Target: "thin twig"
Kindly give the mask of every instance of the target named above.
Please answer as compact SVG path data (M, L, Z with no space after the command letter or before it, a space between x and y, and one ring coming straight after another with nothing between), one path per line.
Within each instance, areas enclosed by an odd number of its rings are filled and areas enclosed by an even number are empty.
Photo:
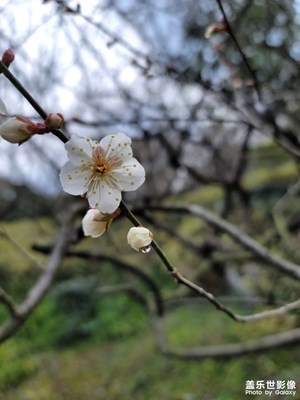
M111 256L102 254L91 254L90 252L82 251L72 251L68 250L65 255L71 257L76 257L81 258L85 260L104 261L108 261L113 265L130 274L138 278L148 288L153 295L154 301L156 306L157 314L162 315L164 311L162 298L159 289L151 277L145 273L137 267L127 262L116 257ZM34 245L33 248L35 250L47 254L51 251L51 246L46 246Z
M47 118L47 114L44 110L39 104L31 95L20 82L11 72L5 65L1 60L0 62L0 70L5 76L13 85L27 100L37 112L44 120ZM63 142L65 143L69 140L68 139L65 134L61 131L57 129L56 129L51 132Z
M243 61L249 72L253 80L255 89L259 100L261 100L260 90L257 78L256 73L254 70L251 66L246 56L237 39L229 22L225 11L221 0L216 0L217 3L223 18L226 25L227 31L234 43L237 49L241 56Z
M298 328L274 335L268 335L261 338L240 343L216 345L206 345L186 350L174 350L169 348L164 328L162 319L152 315L152 326L159 349L164 355L187 360L198 360L210 358L220 360L226 360L254 353L260 353L288 346L294 346L300 344L300 328Z
M279 256L274 254L265 247L243 232L234 225L212 213L203 207L191 204L179 203L181 204L166 206L158 206L148 207L148 212L150 209L167 212L175 212L191 214L197 216L205 221L210 225L219 229L225 232L238 243L268 265L272 266L281 272L295 279L300 280L300 268L298 265L286 260Z
M14 240L12 236L7 233L3 226L0 226L0 236L4 237L6 240L10 242L13 247L18 251L23 258L27 258L36 268L36 269L40 271L43 268L42 265L23 248L20 245L16 240Z
M18 317L18 312L13 300L4 289L0 287L0 302L4 304L14 318Z
M0 327L0 343L2 343L14 334L22 325L37 306L50 288L58 268L61 264L66 250L70 242L71 236L71 229L73 217L77 213L77 209L73 208L67 216L58 236L44 271L35 284L28 293L26 297L21 304L15 306L16 312L5 320Z
M151 244L151 245L158 255L168 270L178 283L183 284L199 295L204 297L218 309L228 315L229 317L238 322L252 322L264 318L277 316L292 310L300 308L300 300L283 306L278 309L256 314L245 316L237 314L218 300L213 294L192 282L181 274L178 271L172 264L155 240ZM141 226L140 222L127 207L123 202L120 207L129 220L136 226ZM213 222L216 218L216 222L222 222L221 226L226 222L225 226L236 229L232 225L221 219L218 221L218 218L209 213L205 209L205 215L208 215ZM245 239L251 239L256 246L255 249L261 250L260 245L250 238L243 234ZM169 207L157 207L157 209L164 211ZM275 261L277 256L270 255L271 260ZM182 211L182 208L177 207L176 211ZM241 233L238 232L237 236L240 237ZM174 207L169 209L175 211ZM183 211L188 211L185 207ZM293 270L293 275L297 272ZM300 271L299 275L298 279L300 279ZM283 269L286 273L286 268ZM288 270L290 274L290 269L288 269ZM199 209L198 211L197 216L199 213ZM218 224L217 227L220 227Z

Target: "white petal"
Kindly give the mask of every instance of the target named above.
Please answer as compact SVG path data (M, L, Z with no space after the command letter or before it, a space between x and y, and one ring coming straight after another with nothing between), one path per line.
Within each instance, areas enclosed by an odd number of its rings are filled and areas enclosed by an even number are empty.
M89 190L87 196L90 206L96 208L103 213L112 213L118 208L121 201L121 194L120 190L112 186L107 178L103 178L96 183L98 184L93 185L93 188Z
M84 217L82 221L82 226L85 237L86 236L98 237L102 235L107 229L108 225L108 221L101 221L101 217L102 217L101 213L97 210L93 209L89 210L88 210ZM99 218L100 220L96 219Z
M104 233L106 232L107 228L107 222L97 222L97 223L86 225L88 224L82 225L83 227L84 235L86 236L90 236L94 238L99 237Z
M125 163L120 167L115 169L112 173L113 177L116 179L121 190L126 191L133 191L137 189L144 183L145 179L145 172L144 168L135 158L131 158L130 160Z
M64 190L66 192L73 195L79 195L84 194L87 190L89 182L92 176L92 173L90 169L85 169L74 166L71 162L67 162L62 168L60 174L60 180Z
M98 143L87 137L81 137L74 134L69 141L64 145L68 153L68 157L71 162L75 165L80 166L86 166L92 164L92 155L93 149L95 149Z
M100 145L105 151L106 160L107 158L113 159L119 159L124 162L132 157L131 140L129 137L122 133L118 133L113 135L109 135L105 137L100 141Z

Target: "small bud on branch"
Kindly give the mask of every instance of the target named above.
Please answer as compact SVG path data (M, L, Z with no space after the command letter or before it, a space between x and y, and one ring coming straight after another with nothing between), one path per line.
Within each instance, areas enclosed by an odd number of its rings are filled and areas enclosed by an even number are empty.
M30 120L26 118L20 117L13 117L8 120L0 126L0 136L5 140L11 143L16 144L20 144L27 140L34 134L36 129L36 125Z
M129 231L127 237L128 244L136 251L142 251L148 247L151 243L153 239L153 235L151 231L148 229L144 227L140 226L136 227L132 227Z
M64 123L64 119L62 114L58 113L50 113L45 120L45 124L47 128L51 130L55 129L59 129L62 127Z
M118 217L121 212L120 207L111 214L105 214L94 208L92 208L87 211L82 221L82 228L85 236L98 237L108 230L114 218Z
M3 53L2 57L2 61L5 65L8 68L13 61L15 57L13 50L10 48Z
M209 39L211 37L215 34L220 32L224 32L227 31L227 27L225 22L223 21L219 23L215 23L208 26L205 32L205 38Z

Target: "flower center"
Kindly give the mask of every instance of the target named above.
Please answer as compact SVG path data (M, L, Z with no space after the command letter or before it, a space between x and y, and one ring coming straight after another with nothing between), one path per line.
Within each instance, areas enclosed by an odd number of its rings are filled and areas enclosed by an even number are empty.
M103 162L97 162L92 166L92 170L94 174L97 174L102 175L108 172L108 166Z

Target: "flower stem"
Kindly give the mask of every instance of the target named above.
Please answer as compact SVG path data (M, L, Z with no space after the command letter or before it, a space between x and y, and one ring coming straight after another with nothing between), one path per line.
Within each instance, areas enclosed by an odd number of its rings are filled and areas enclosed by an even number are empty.
M44 120L47 118L47 114L44 110L19 81L10 71L1 60L0 62L0 70L3 74L15 87L27 100L37 112ZM52 133L59 138L62 142L67 143L68 139L64 133L59 130L55 129L56 130L52 130Z

